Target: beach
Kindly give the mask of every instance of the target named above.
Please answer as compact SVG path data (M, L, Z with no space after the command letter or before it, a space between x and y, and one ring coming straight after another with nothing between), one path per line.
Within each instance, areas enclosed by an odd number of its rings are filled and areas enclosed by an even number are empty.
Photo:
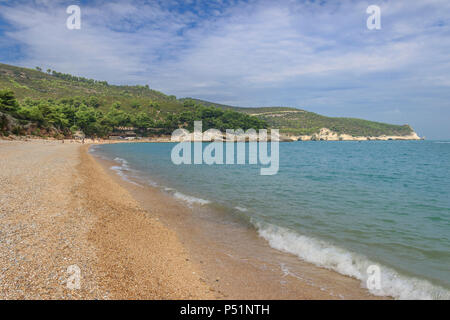
M171 197L150 186L143 187L123 180L110 169L111 163L96 159L88 153L88 145L39 140L27 141L0 141L0 186L2 190L0 200L0 235L0 299L368 299L377 298L361 287L359 281L302 261L293 256L270 248L256 233L231 226L220 230L206 218L201 223L192 213L193 208L182 204ZM77 266L81 272L80 289L68 288L69 266ZM234 238L248 244L235 248L228 238ZM279 268L284 264L294 266L295 273ZM269 257L274 258L277 264L271 264Z
M198 299L215 298L208 287L201 281L196 267L188 258L185 250L178 240L175 233L147 215L129 195L105 174L96 162L86 153L87 145L43 141L15 142L0 141L0 183L1 187L0 208L1 231L0 248L0 299ZM69 289L66 282L70 275L66 270L74 264L81 270L81 289Z

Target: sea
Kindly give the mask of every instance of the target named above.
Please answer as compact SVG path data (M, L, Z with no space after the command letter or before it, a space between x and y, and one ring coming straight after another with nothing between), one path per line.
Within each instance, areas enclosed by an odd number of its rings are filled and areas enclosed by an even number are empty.
M450 141L337 141L301 141L279 144L279 171L273 175L260 175L263 164L174 164L171 158L174 143L128 143L97 145L90 148L94 155L115 162L111 169L130 183L155 187L191 207L220 211L250 225L272 248L293 255L302 260L360 280L363 287L367 287L372 294L403 299L450 299ZM248 143L243 143L249 153ZM203 142L203 149L210 145Z

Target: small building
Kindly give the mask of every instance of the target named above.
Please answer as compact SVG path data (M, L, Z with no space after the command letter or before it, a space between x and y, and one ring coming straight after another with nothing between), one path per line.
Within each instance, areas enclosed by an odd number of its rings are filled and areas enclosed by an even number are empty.
M118 127L113 128L117 131L134 131L137 129L133 127L127 127L121 126L119 127Z
M111 134L107 137L111 140L119 140L124 138L120 135L121 134L116 133L113 133Z
M137 136L137 134L133 131L126 131L122 136L126 138L136 138Z

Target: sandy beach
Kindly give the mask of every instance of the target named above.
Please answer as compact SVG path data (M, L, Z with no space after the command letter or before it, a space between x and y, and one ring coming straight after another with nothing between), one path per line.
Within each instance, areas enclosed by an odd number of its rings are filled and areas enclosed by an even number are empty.
M192 209L151 187L143 188L126 182L109 170L110 163L97 160L87 152L89 145L38 140L26 142L0 140L0 293L0 299L369 299L376 298L363 289L358 281L301 261L294 257L272 249L254 234L231 227L219 231L206 219L199 225L198 217L192 215ZM69 267L75 265L81 270L81 289L68 289ZM279 264L271 264L272 259L294 267L295 273L285 273ZM237 248L226 240L231 237L249 245Z
M145 214L128 192L118 186L86 152L87 145L43 141L21 142L0 141L0 253L0 299L196 299L213 298L209 288L201 281L196 267L188 258L185 250L178 240L176 234ZM81 271L81 289L67 289L67 267L77 265Z

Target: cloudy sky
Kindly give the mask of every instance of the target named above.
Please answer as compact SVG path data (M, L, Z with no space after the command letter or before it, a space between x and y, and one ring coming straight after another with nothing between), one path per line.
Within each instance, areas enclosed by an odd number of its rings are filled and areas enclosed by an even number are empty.
M349 116L400 124L408 123L427 138L450 139L450 1L446 0L297 1L231 0L184 1L168 0L154 1L112 0L104 1L0 0L0 62L33 68L37 66L119 84L148 84L153 88L178 97L194 97L239 106L292 106L332 116ZM81 9L81 30L69 30L66 26L67 15L66 10L69 5L79 5ZM369 30L366 25L368 5L377 4L381 9L381 30Z

